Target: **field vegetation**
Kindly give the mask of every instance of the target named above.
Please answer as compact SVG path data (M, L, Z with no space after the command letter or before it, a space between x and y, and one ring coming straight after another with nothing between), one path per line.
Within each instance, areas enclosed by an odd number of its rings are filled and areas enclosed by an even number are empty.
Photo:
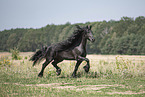
M77 73L77 78L72 78L71 75L74 69L75 65L75 61L63 61L62 63L58 64L62 70L61 76L57 76L55 71L56 71L54 67L50 64L49 65L45 70L43 78L38 78L37 76L41 69L42 63L40 63L34 67L32 67L32 63L33 62L29 61L30 56L32 56L33 52L30 52L20 53L19 56L22 59L15 60L10 53L2 52L4 53L0 53L0 81L1 79L0 86L0 97L7 97L20 96L18 97L34 96L38 97L39 96L54 97L58 96L59 97L65 97L63 96L70 97L76 97L80 96L87 97L109 96L122 97L144 97L145 95L145 56L127 55L90 55L86 56L90 59L91 65L90 71L87 75L83 69L83 67L86 63L87 62L83 62L79 68L78 72Z

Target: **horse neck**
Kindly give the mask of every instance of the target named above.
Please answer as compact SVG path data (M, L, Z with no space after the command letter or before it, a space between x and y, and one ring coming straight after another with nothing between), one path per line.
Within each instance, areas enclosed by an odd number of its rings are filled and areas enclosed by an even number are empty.
M87 40L84 36L83 34L82 39L80 44L83 49L86 49Z

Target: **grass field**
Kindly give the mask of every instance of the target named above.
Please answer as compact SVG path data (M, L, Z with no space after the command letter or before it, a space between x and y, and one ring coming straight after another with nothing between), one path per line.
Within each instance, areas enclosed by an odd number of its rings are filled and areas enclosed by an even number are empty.
M128 97L145 97L145 56L139 56L117 55L90 55L86 56L90 59L91 69L90 67L90 71L87 75L83 69L83 67L86 63L87 62L83 62L79 68L78 72L77 73L77 78L72 78L71 75L74 69L75 65L75 61L62 61L64 62L58 64L62 70L61 76L57 76L55 71L56 71L54 67L50 64L49 65L45 70L43 78L38 78L37 76L41 69L42 64L43 62L38 65L34 67L32 67L32 62L29 61L30 56L34 53L31 52L27 52L29 53L19 53L22 58L21 60L12 60L11 55L10 53L0 53L0 97L27 97L32 97L30 96L37 97L76 97L80 96L87 97L97 97L102 96L102 97L106 96L123 97L121 96Z

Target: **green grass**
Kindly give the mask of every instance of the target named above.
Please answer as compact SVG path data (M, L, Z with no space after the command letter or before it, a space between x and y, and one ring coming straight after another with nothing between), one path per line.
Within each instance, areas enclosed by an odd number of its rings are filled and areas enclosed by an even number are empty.
M51 64L45 69L44 76L43 78L38 78L37 76L41 69L41 65L42 63L39 64L34 67L32 67L32 62L28 61L30 56L33 53L22 53L19 55L23 58L20 60L12 60L11 55L7 54L6 58L12 62L9 62L10 66L4 65L0 65L0 97L14 97L16 96L21 97L32 96L39 97L43 96L50 97L60 97L64 96L68 97L77 97L81 96L88 97L110 96L119 97L144 97L145 95L145 56L123 56L109 55L111 56L105 55L89 55L88 58L90 59L91 63L91 68L89 73L87 74L84 72L83 67L86 63L87 62L83 62L79 68L78 73L77 72L78 77L76 78L71 78L71 75L75 66L75 62L73 61L65 61L59 64L62 70L62 72L60 76L56 75L55 69ZM4 63L4 59L2 59L0 63Z

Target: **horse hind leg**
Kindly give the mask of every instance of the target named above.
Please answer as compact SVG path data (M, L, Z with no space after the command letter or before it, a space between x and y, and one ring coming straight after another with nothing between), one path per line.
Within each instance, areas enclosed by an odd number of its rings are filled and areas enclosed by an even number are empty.
M56 73L58 77L61 73L61 71L60 67L57 66L58 63L64 60L58 61L59 60L54 60L52 63L52 64L56 69Z
M50 60L47 60L43 63L42 68L39 74L38 73L38 77L43 77L43 74L44 70L48 64L52 61L52 59L48 59Z

